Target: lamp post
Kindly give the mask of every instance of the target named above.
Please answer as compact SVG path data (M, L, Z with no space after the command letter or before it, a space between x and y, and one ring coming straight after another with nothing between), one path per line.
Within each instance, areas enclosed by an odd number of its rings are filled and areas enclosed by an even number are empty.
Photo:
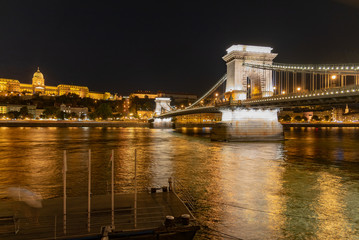
M336 87L337 83L336 79L337 81L337 74L336 76L335 74L331 76L332 82L332 86L335 87Z
M249 83L247 86L247 99L249 99L251 95L251 86Z

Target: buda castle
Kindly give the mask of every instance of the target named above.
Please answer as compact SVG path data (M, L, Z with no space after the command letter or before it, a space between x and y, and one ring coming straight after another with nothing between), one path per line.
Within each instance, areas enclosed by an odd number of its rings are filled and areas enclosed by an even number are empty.
M32 80L32 84L27 84L21 83L17 80L11 79L0 78L0 96L5 96L17 94L29 95L38 94L48 96L56 96L65 95L70 93L75 94L82 98L87 97L94 99L101 100L116 100L117 96L113 96L108 92L103 93L93 92L89 91L88 87L84 86L69 85L61 84L56 87L54 86L46 86L44 76L38 68L34 74Z

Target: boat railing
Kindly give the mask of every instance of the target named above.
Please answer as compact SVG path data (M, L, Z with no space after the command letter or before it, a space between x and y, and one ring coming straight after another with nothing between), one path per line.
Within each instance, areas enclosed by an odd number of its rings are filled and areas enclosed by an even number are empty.
M192 195L188 189L183 183L183 182L178 179L174 177L171 177L169 181L171 186L171 181L172 183L173 192L182 200L182 201L187 207L190 211L191 213L196 211L196 206L194 197Z
M36 216L36 213L31 213L31 215L20 217L16 219L16 231L15 231L9 227L6 231L0 231L0 239L11 237L11 239L33 239L33 235L40 239L53 239L62 238L66 236L91 235L100 233L102 227L111 225L111 210L95 210L91 212L90 225L87 211L81 212L67 213L66 218L66 231L64 231L64 217L62 214L56 215L46 215ZM163 206L157 206L153 207L138 207L136 210L136 219L135 216L135 211L133 207L121 207L115 209L115 231L130 231L142 229L153 229L164 224L163 223L165 218L165 210ZM7 225L12 227L12 224Z

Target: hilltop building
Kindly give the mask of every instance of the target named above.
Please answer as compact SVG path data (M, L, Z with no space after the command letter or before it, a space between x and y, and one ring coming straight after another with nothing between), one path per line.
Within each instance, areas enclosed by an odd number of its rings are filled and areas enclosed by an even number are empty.
M58 96L68 94L70 93L79 95L81 98L86 97L99 100L117 100L117 95L113 96L108 92L103 93L95 92L90 92L87 86L68 85L62 84L58 85L57 87L53 86L45 86L45 80L44 75L40 72L39 67L34 74L32 80L32 84L21 83L17 80L11 79L0 78L0 95L16 94L20 94L29 95L38 94L48 96Z

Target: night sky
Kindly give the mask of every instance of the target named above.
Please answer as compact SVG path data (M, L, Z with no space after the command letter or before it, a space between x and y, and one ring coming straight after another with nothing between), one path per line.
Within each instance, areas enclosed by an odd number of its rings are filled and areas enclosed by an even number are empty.
M12 78L24 83L31 83L31 79L38 66L45 77L46 85L71 84L88 86L91 91L108 91L125 95L137 90L194 93L200 95L207 91L226 71L226 66L221 57L227 54L225 50L233 44L245 44L274 47L273 52L280 53L274 62L293 63L334 63L359 62L359 5L356 0L339 0L283 1L255 0L219 1L215 4L211 4L207 1L146 1L70 1L60 0L32 1L0 0L0 78Z

